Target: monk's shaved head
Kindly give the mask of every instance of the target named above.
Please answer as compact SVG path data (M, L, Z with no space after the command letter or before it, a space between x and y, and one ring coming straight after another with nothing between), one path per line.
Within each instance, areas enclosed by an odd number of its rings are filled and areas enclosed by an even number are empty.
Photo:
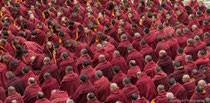
M31 77L28 79L28 82L31 84L35 84L36 82L35 78Z
M169 81L169 83L171 86L176 84L176 82L175 78L170 78Z
M134 49L133 46L128 46L127 50L130 51Z
M83 83L84 82L88 79L87 75L83 74L80 75L80 79Z
M37 94L37 98L40 99L44 98L45 96L43 92L38 92Z
M101 70L97 70L96 73L96 75L100 78L103 76L103 72Z
M192 56L190 55L186 55L185 59L189 61L192 60Z
M156 72L159 72L163 69L159 66L157 66L155 69Z
M194 35L194 40L196 40L196 41L200 40L200 38L197 34L195 37Z
M6 74L7 78L9 79L15 76L13 72L12 71L8 71Z
M190 76L188 74L185 74L184 76L183 74L182 81L185 83L190 81Z
M50 76L51 78L51 74L49 73L45 73L44 76L45 79L49 78Z
M120 71L120 67L118 66L114 66L112 70L113 70L114 73L118 73Z
M12 100L11 103L18 103L18 101L16 100Z
M165 90L165 89L164 85L158 85L157 90L160 91Z
M15 87L11 86L10 87L9 85L8 90L9 93L14 92L16 91Z
M150 55L146 55L145 58L145 59L147 62L151 62L152 61L152 57Z
M208 97L207 96L204 100L204 103L210 103L210 98Z
M132 100L137 100L139 97L137 93L133 93L131 96Z
M69 99L65 102L68 103L74 103L73 99Z
M141 77L142 76L142 72L138 72L136 73L137 77Z
M110 88L112 92L118 88L118 85L115 83L111 83Z
M137 38L141 36L140 33L138 33L138 32L134 34L134 37Z
M67 66L66 69L67 72L72 71L73 71L73 67L71 66Z
M103 41L102 44L104 46L108 44L108 42L107 41Z
M137 65L135 60L130 60L129 62L129 66L132 67Z
M197 71L198 70L194 69L190 72L193 74L197 73Z
M81 51L82 54L88 54L88 50L85 48L84 47Z
M116 50L114 52L114 56L116 56L120 55L120 52Z
M70 55L66 52L62 52L61 56L64 58L68 58L69 56Z
M196 86L196 90L198 93L202 93L203 91L203 87L201 86Z
M126 40L127 39L127 35L126 34L122 34L121 36L121 40Z
M202 86L203 88L208 85L207 84L204 80L203 80L201 80L198 82L198 86Z
M192 25L192 30L195 30L197 27L197 25Z
M167 92L166 97L169 101L174 99L174 94L171 92Z
M181 29L177 29L176 32L177 35L181 35L182 34L182 30Z
M92 92L91 92L87 94L87 97L91 100L95 98L95 94Z
M97 44L97 48L98 50L103 49L103 48L102 44Z
M99 55L98 59L100 60L98 61L106 59L105 55Z
M127 85L131 82L129 78L127 77L126 76L123 80L123 82L126 86Z
M47 63L50 63L51 59L49 57L45 57L43 61Z
M187 41L188 46L189 45L193 45L194 44L194 40L191 38L190 37Z

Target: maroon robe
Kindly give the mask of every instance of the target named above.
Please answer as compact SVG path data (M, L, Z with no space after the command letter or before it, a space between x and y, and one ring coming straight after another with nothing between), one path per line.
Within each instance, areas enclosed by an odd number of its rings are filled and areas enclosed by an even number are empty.
M168 44L172 55L170 56L174 59L177 54L177 49L179 48L179 44L176 38L172 38L168 40L167 43Z
M59 91L61 90L57 91L51 95L50 99L51 103L65 103L69 98L68 94L66 93L68 92L63 91Z
M7 98L6 93L6 92L3 87L0 86L0 90L1 96L0 97L0 101L3 101Z
M162 91L160 91L155 99L154 98L152 102L157 103L167 103L168 99L167 101L166 95L166 91L164 90Z
M96 91L96 97L97 97L99 101L104 102L107 97L109 96L110 92L110 85L109 80L105 77L104 76L94 82L94 84Z
M158 87L158 85L164 85L166 91L167 90L169 89L168 77L167 74L162 71L160 71L154 76L153 81L156 87Z
M140 53L145 57L146 55L150 55L150 56L154 57L154 53L153 48L151 47L147 44L143 46L142 45L140 49ZM156 58L154 58L154 59L155 59Z
M92 61L90 56L88 55L81 55L78 59L77 57L76 63L76 67L78 71L78 73L80 73L83 67L82 66L83 61L87 61L86 60L90 62L91 65L92 63Z
M23 43L25 44L24 48L26 48L26 49L34 51L36 53L43 53L43 49L42 48L38 43L31 41L27 41Z
M131 83L129 84L124 86L124 88L122 90L124 94L128 101L128 103L132 103L132 94L135 93L139 94L138 89L136 86Z
M43 45L46 39L45 33L43 31L39 30L40 31L36 31L38 32L34 38L31 37L31 41L33 41L39 44L39 45Z
M4 103L11 103L12 100L15 100L19 103L24 103L24 101L22 97L19 93L15 92L11 92L13 93L9 93L7 98L5 99Z
M187 71L187 72L191 77L191 71L194 69L198 69L198 68L194 62L193 61L190 61L186 62L186 63L184 67Z
M155 76L155 71L154 71L157 66L159 66L153 61L149 62L145 65L145 66L143 70L146 74L152 78Z
M7 84L7 79L6 75L7 71L6 67L1 63L0 64L0 69L1 67L0 72L0 78L1 76L0 81L0 87L5 87Z
M135 67L131 67L128 71L127 75L128 77L131 81L131 83L136 84L136 82L138 79L136 75L138 71L139 72L142 70L137 66L133 66Z
M149 101L143 97L139 99L138 99L132 103L149 103Z
M173 68L173 64L171 58L169 56L165 55L165 56L160 57L158 63L159 66L162 67L163 71L167 74L173 73L174 69Z
M185 58L186 54L184 53L180 53L182 54L178 54L175 58L174 61L177 62L179 62L181 66L184 66L185 64Z
M71 71L67 73L66 76L65 75L62 81L61 80L60 90L67 91L67 92L69 96L73 95L73 92L74 94L77 88L78 88L80 84L80 80L78 76L78 74L74 73ZM70 85L72 86L69 86Z
M37 93L43 90L41 88L38 84L32 84L28 86L27 86L25 90L23 98L25 103L35 103L35 102L37 99Z
M44 94L47 99L50 99L51 93L51 91L55 89L59 89L59 83L58 85L57 80L51 77L50 77L46 79L45 79L41 86L42 90Z
M28 79L31 77L33 77L39 85L39 80L37 76L35 76L35 74L31 71L27 72L29 73L24 74L24 75L21 79L22 82L25 88L26 87L28 86Z
M202 92L204 93L201 93L195 92L192 96L189 103L203 103L204 98L205 100L206 94L207 93Z
M199 71L195 72L197 73L191 74L191 77L195 79L195 83L197 84L200 80L206 80L206 75L205 75Z
M110 57L110 55L104 50L106 49L99 49L101 50L97 50L94 54L93 63L94 68L97 64L98 65L99 62L98 59L100 55L104 55L108 61Z
M73 98L74 102L79 103L86 103L87 101L87 94L90 92L95 92L95 88L91 83L89 80L87 80L81 84L76 90L72 96L72 100Z
M127 64L125 60L122 56L118 55L118 56L113 57L112 62L111 60L112 66L119 66L121 71L126 74L127 74L128 68Z
M112 79L112 83L117 83L117 85L120 86L118 87L122 89L124 87L122 82L123 80L126 76L126 74L121 71L117 72L119 73L116 73Z
M185 83L184 82L183 86L185 89L187 93L187 99L190 99L193 94L195 91L196 86L194 81L190 81Z
M106 60L103 60L99 62L99 63L95 68L95 70L101 70L102 71L104 76L108 78L110 80L112 80L113 77L112 66L110 62Z
M210 69L209 68L204 72L202 73L206 76L206 80L209 84L210 80Z
M210 95L210 84L208 84L208 85L204 87L204 89L206 92L206 96L209 97Z
M175 37L176 38L178 42L180 47L183 48L187 47L186 46L187 41L187 37L184 35L180 35ZM194 37L194 36L193 35L193 37Z
M207 43L200 40L199 41L195 41L197 42L193 45L196 47L197 51L201 50L205 50L206 44Z
M125 41L121 41L118 46L117 48L122 56L125 57L127 57L128 53L127 49L129 45L130 46L131 46L131 42L130 44L129 40L123 40Z
M7 87L11 86L15 87L16 91L22 95L23 95L24 91L24 85L23 85L21 80L17 77L12 77L14 78L10 78L7 82L6 88L9 88Z
M179 16L178 14L177 21L186 25L187 25L189 20L188 21L188 16L186 12L183 11Z
M47 98L44 98L36 100L36 102L34 103L51 103Z
M128 103L127 99L123 92L123 91L118 88L119 89L117 89L110 94L106 99L104 103L116 103L114 102L119 101L123 103Z
M3 46L0 46L0 49L1 51L9 53L11 55L12 55L14 51L12 47L9 43L5 42L7 43Z
M174 72L167 76L170 78L173 78L171 77L175 78L175 80L181 84L183 84L183 83L182 79L183 75L187 74L187 73L186 69L182 68L184 67L183 66L179 67L179 68L174 70Z
M95 79L95 71L96 73L95 69L93 69L90 65L86 67L85 67L82 69L80 74L84 74L87 75L88 78L92 84L94 83Z
M145 97L146 99L151 101L152 99L156 97L157 93L157 91L155 85L150 77L148 76L147 76L144 72L140 78L138 78L138 82L137 80L136 85L139 91L139 95L142 97Z
M139 67L142 71L145 65L145 63L143 55L139 52L137 50L133 49L134 50L131 50L128 54L126 61L127 61L127 64L129 64L130 60L135 60L137 65L138 67L139 65Z
M155 54L157 58L160 51L161 50L165 50L169 56L173 55L171 53L170 47L167 42L163 40L163 41L157 43L155 50Z
M195 60L197 59L197 48L193 45L189 45L185 47L187 48L184 49L185 54L190 55L194 58L192 59Z
M142 37L137 37L139 38L135 38L132 43L132 46L138 51L140 51L140 42L142 39Z
M197 66L198 67L200 68L201 65L206 66L208 67L209 65L209 58L206 57L206 56L202 56L200 57L194 62Z
M172 92L173 93L175 97L178 97L176 98L184 101L181 103L185 103L185 100L187 100L187 93L183 86L181 84L177 83L176 84L170 87L168 91L168 92Z

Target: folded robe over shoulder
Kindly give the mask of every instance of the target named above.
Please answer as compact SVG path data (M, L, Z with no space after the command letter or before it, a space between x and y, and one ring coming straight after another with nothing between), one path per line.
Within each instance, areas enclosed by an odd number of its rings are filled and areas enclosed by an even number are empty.
M27 86L25 90L23 98L25 103L35 103L35 102L37 99L37 93L43 90L41 88L38 84L32 84L28 86Z

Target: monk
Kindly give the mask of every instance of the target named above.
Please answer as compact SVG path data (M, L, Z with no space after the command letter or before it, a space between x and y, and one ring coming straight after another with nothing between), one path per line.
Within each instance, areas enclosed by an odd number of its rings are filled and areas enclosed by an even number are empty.
M181 101L175 97L173 93L172 92L168 92L166 95L167 101L167 103L181 103Z
M156 87L158 87L158 85L163 85L166 91L167 90L169 89L168 77L167 74L163 71L161 67L157 66L155 69L155 73L156 73L153 79L153 81Z
M12 55L14 50L13 49L9 43L4 39L0 39L0 50L1 50L10 54L11 55Z
M139 34L141 33L139 33L138 32L134 34L134 39L132 43L132 45L135 49L139 51L140 49L140 43L139 43L143 37Z
M201 86L197 86L196 89L196 91L192 96L189 103L203 103L204 98L205 100L206 94L204 91L204 88Z
M193 60L196 60L197 58L197 50L195 46L194 45L194 40L190 38L190 39L187 40L187 47L185 48L185 52L187 55L191 55L193 58Z
M151 55L155 60L156 58L155 57L153 48L148 45L150 44L146 44L148 43L144 40L141 40L140 43L140 53L145 57L147 55Z
M5 100L4 103L11 103L13 99L14 100L15 100L19 103L24 103L24 101L22 97L19 93L18 94L13 86L10 86L8 89L8 96Z
M43 92L38 92L37 95L37 99L35 103L52 103L46 98L45 97L45 96Z
M90 58L88 50L84 48L84 49L81 50L81 55L76 61L76 67L79 73L80 73L83 67L82 66L83 61L87 60L88 61L92 64L91 57Z
M200 70L206 77L206 81L209 82L210 82L210 69L209 68L205 66L201 66L200 69Z
M68 93L64 91L58 90L52 90L51 93L51 95L50 99L51 103L64 103L67 102L65 101L69 99Z
M66 74L61 82L60 89L60 90L67 91L67 92L69 96L73 95L73 94L76 90L77 88L80 84L80 80L78 76L78 74L74 73L73 69L74 71L73 67L69 66L67 66L65 70ZM69 86L70 85L72 86Z
M133 93L131 97L132 97L132 103L149 103L149 101L143 97L140 97L137 93Z
M183 48L187 47L186 46L187 38L184 34L183 36L183 33L181 29L177 29L175 34L177 35L175 35L180 47Z
M120 52L116 50L116 52L115 50L113 54L113 58L111 62L111 63L113 67L115 66L119 66L120 67L122 72L126 74L127 74L128 68L127 64L125 60L120 54Z
M145 74L147 73L139 72L136 74L138 78L138 82L137 80L136 85L139 91L139 95L141 95L141 96L146 98L146 99L151 101L152 99L156 97L157 93L157 91L155 85L150 77Z
M140 70L143 70L145 63L143 55L135 49L134 50L133 46L128 46L127 51L128 49L128 55L126 59L128 65L130 61L131 60L135 60L137 65L138 66L140 66L138 67L142 69Z
M110 89L111 93L106 99L104 103L114 103L118 101L122 102L123 103L128 103L127 99L123 92L122 93L122 89L121 91L116 83L112 83L110 86Z
M155 48L156 44L155 46L155 41L156 39L154 35L152 35L151 30L150 32L149 28L145 28L144 31L144 35L143 40L147 41L146 42L150 47Z
M57 65L56 65L52 63L51 62L50 58L49 57L45 57L43 61L44 65L41 70L39 75L39 79L40 83L43 83L44 81L44 74L46 73L50 73L54 79L55 77L57 81L59 84L60 82L60 77L58 72L58 68Z
M167 91L166 93L164 85L158 85L157 88L158 94L156 98L151 101L151 102L160 103L166 103L167 101L166 95Z
M126 34L122 34L124 35L121 35L121 41L118 46L117 48L122 56L125 57L127 57L128 53L127 49L129 45L130 47L131 43L130 43Z
M199 86L203 87L206 92L206 97L209 97L210 95L210 91L209 93L210 89L210 85L205 82L204 80L200 80L198 83L198 87Z
M7 97L5 89L2 87L0 87L0 93L2 94L0 98L0 101L4 101Z
M173 60L177 54L177 49L179 48L179 44L177 39L172 36L172 34L167 34L167 43L169 46L171 53L172 54L174 55L171 55L171 56Z
M135 93L139 94L138 88L134 85L133 85L128 77L125 77L123 80L124 88L122 90L126 97L128 101L128 103L132 103L132 94Z
M174 68L174 72L167 76L170 78L173 78L171 77L175 78L175 80L181 84L183 84L182 79L183 75L187 73L187 71L183 68L185 67L181 66L179 62L174 62L173 64Z
M35 79L37 83L38 84L39 84L39 80L37 76L31 71L30 71L28 67L24 67L23 66L22 71L24 75L21 79L22 82L25 88L26 87L28 86L28 79L31 77L35 78Z
M94 68L97 64L98 66L99 61L98 60L99 55L105 55L105 57L107 57L108 62L110 59L108 58L112 58L110 56L105 50L102 44L97 44L97 50L94 54L93 63Z
M183 74L182 80L184 84L183 85L183 86L185 89L187 93L187 99L189 100L193 94L196 87L195 82L194 80L191 80L190 76L186 74L184 76Z
M191 77L195 79L195 83L197 84L200 80L206 80L206 74L205 76L202 72L195 69L194 68L191 72Z
M194 69L198 69L197 65L195 64L191 55L186 55L185 60L186 64L185 62L184 68L186 69L188 75L189 74L191 77L191 71Z
M31 33L31 41L37 42L39 45L43 45L43 44L46 39L46 37L43 31L41 30L35 31L37 30L33 30Z
M59 84L58 84L56 79L52 77L50 73L45 73L44 75L44 79L45 79L41 86L42 90L45 95L47 99L50 99L50 95L52 94L50 94L52 90L57 89L59 89Z
M7 88L10 86L12 86L16 88L16 91L22 95L24 94L24 86L21 80L19 80L21 79L17 77L12 73L14 72L8 71L6 74L6 75L8 79L6 87Z
M7 82L7 78L6 74L7 70L5 66L4 67L3 63L0 63L0 69L1 67L0 72L0 77L1 75L0 82L0 86L2 87L6 87Z
M146 55L145 60L146 64L143 70L146 74L152 78L155 76L155 69L158 65L153 61L151 56L150 55Z
M112 70L114 74L114 76L112 80L112 83L117 83L117 85L120 86L118 87L122 89L124 87L122 81L126 76L126 74L122 72L119 66L114 66Z
M81 74L80 77L81 84L76 90L72 96L72 99L77 103L86 103L87 101L87 94L90 92L95 92L95 88L88 79L87 75L83 74Z
M41 87L37 84L35 79L33 78L29 78L28 81L29 85L26 87L23 98L24 99L24 103L36 103L34 102L38 99L36 97L38 92L42 91Z
M87 103L100 103L100 101L98 100L93 92L91 92L87 94L87 101L88 99Z
M95 69L93 69L89 62L90 61L83 61L83 69L81 70L81 74L83 74L87 75L88 78L91 83L93 84L95 80L95 71L96 73Z
M95 70L101 70L103 72L104 76L108 78L110 80L112 80L113 76L112 70L112 66L110 62L106 60L106 59L105 55L99 55L98 60L99 58L99 63L95 68Z
M138 79L136 75L136 73L141 71L141 70L137 65L136 61L134 60L130 60L129 63L130 70L129 68L127 75L130 80L131 78L131 83L136 84L136 82Z
M97 70L95 75L96 77L96 82L95 80L94 84L96 91L96 97L97 97L99 101L104 102L107 97L109 96L110 92L110 86L108 78L107 79L104 75L103 77L103 72L101 70Z
M181 66L184 66L185 64L185 60L186 54L185 54L183 49L182 48L178 48L177 51L177 55L174 60L175 62L179 62Z
M166 74L170 74L174 71L172 61L171 59L167 54L165 50L161 50L159 53L159 57L158 64Z
M157 39L158 43L157 44L154 52L155 52L156 57L158 57L158 55L160 51L161 50L165 50L169 56L172 56L171 52L170 47L167 43L160 34L159 36L158 34Z
M200 37L197 35L194 37L195 42L194 46L196 47L197 51L201 50L205 50L206 44L206 42L202 41Z
M194 63L198 66L197 67L201 68L199 67L203 66L207 66L208 68L209 64L209 59L210 58L206 57L206 52L204 50L200 50L199 52L198 50L198 56L197 54L198 58Z
M170 86L171 86L168 91L168 92L172 92L175 96L175 98L176 96L178 100L179 99L183 102L181 103L186 103L187 97L187 93L185 89L184 88L180 83L176 82L175 78L170 78L169 81Z

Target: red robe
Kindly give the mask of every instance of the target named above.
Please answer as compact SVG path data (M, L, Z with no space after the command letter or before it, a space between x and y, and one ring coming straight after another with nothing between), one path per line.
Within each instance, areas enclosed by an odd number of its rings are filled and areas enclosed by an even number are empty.
M154 51L152 47L151 47L147 44L145 45L140 47L140 53L145 57L147 55L149 55L152 56L155 60L154 56L155 58L154 53Z
M128 53L127 49L129 45L130 46L131 46L131 42L130 44L129 40L123 40L125 41L121 41L118 46L117 48L119 51L121 55L121 56L126 57L127 57Z
M149 62L145 65L145 66L143 70L146 74L152 78L155 76L155 71L154 71L157 66L159 66L153 61Z
M112 83L117 83L117 85L120 86L118 87L122 89L124 87L122 81L126 76L126 74L121 71L120 70L117 74L116 73L112 79Z
M127 99L123 92L123 91L118 88L119 89L117 89L110 94L106 99L104 103L116 103L114 102L119 101L123 103L128 103Z
M49 99L51 95L51 91L55 89L59 89L59 83L58 85L57 80L51 77L46 79L45 79L41 86L43 92L46 98Z
M134 103L149 103L149 101L143 97L139 99L138 98L135 102L134 100Z
M182 35L174 37L176 38L179 44L179 45L181 48L185 48L187 43L187 37L185 35ZM193 35L193 37L194 37L194 36Z
M167 74L162 71L161 71L159 72L154 76L153 81L156 87L158 87L158 85L164 85L166 91L167 90L169 89L168 77Z
M34 103L51 103L47 98L44 98L36 100L36 102Z
M142 37L137 37L139 38L135 38L132 43L132 46L138 51L140 51L140 42L142 39Z
M138 67L139 65L139 67L142 71L145 65L145 63L143 55L139 52L137 50L133 49L133 50L129 52L126 60L128 65L130 61L131 60L135 60L137 65Z
M195 91L196 86L194 81L190 81L185 83L184 82L183 86L185 89L187 93L187 99L190 99L193 94Z
M160 103L167 103L168 99L167 101L166 95L166 91L164 90L162 91L160 91L155 99L152 100L155 100L151 102Z
M167 74L173 73L174 70L172 61L170 57L166 55L167 56L160 57L158 63L159 66L163 68L161 69Z
M80 74L84 74L87 75L88 78L92 84L94 83L95 79L95 71L96 73L95 69L94 69L90 66L86 67L85 67L82 69Z
M10 54L11 55L12 55L14 51L12 47L9 43L5 42L7 43L3 46L0 46L0 51L6 52Z
M194 62L197 66L198 67L202 66L201 65L209 67L209 58L206 57L206 56L202 56L200 57Z
M66 93L68 92L62 91L58 91L54 93L53 93L50 98L51 103L66 103L66 100L70 99L69 98L68 94Z
M98 101L95 97L95 99L87 101L87 103L100 103L100 101Z
M90 92L95 92L95 88L88 79L87 81L83 82L77 89L72 96L72 100L73 98L74 102L79 103L86 103L87 101L87 94Z
M204 89L206 92L206 96L209 97L210 95L210 84L208 84L208 85L204 87Z
M182 12L179 16L178 14L177 21L186 25L188 24L189 20L188 21L188 16L186 12Z
M160 41L162 42L158 42L155 49L155 54L157 58L160 51L161 50L165 50L169 56L173 55L171 53L170 47L166 41Z
M0 97L0 101L3 101L7 98L6 93L6 92L3 87L0 86L0 90L1 96Z
M185 58L186 54L184 53L180 54L179 54L175 57L174 61L177 62L179 62L181 66L184 66L185 64Z
M37 99L37 93L43 90L41 88L38 84L32 84L28 86L27 86L25 90L23 98L25 103L35 103L35 102Z
M31 41L27 41L23 43L25 44L24 48L26 48L26 49L34 51L36 53L43 53L43 49L38 43Z
M191 77L191 71L194 69L198 69L198 68L194 62L193 61L190 61L186 62L186 63L184 67L187 71L187 72Z
M110 62L106 60L103 60L99 62L99 63L95 68L95 70L101 70L102 71L104 76L108 78L110 80L112 80L113 77L112 66Z
M191 74L191 77L195 79L195 83L197 84L200 80L206 80L206 75L205 75L199 71L195 72L197 73Z
M176 38L172 38L168 40L167 43L168 44L172 55L170 56L174 59L176 57L177 53L177 49L179 48L179 44Z
M9 93L7 98L5 99L4 103L11 103L12 100L17 100L18 103L24 103L24 101L22 97L19 93L15 92L11 92L13 93Z
M92 63L92 61L90 56L88 55L81 55L78 59L77 57L76 63L76 67L78 71L78 73L80 73L83 67L82 66L83 61L87 61L86 60L90 62L91 65Z
M168 92L172 92L173 93L176 98L177 96L177 99L183 100L187 100L187 95L186 91L182 85L178 83L176 83L176 84L170 87L168 91ZM183 101L184 103L186 102L184 101Z
M127 74L128 68L127 64L125 60L122 56L119 55L114 57L113 58L111 62L112 66L119 66L121 71L126 74Z
M209 68L204 72L202 73L206 76L206 80L209 84L210 80L210 69Z
M145 97L146 99L151 101L152 99L156 97L157 93L157 91L155 85L150 77L148 76L147 76L144 72L140 78L138 78L138 82L137 80L136 85L139 91L139 95L142 97Z
M133 66L135 67L131 67L128 71L127 76L129 79L130 77L131 83L135 84L138 79L136 75L138 71L139 72L142 70L137 66Z
M39 84L39 80L37 76L35 76L35 75L31 70L30 72L24 75L21 79L22 82L25 88L26 87L28 86L28 79L31 77L35 78L36 82Z
M97 50L94 54L93 63L94 68L97 64L98 65L99 62L98 59L100 55L104 55L108 61L110 57L110 55L104 50L106 49L99 49L101 50Z
M207 43L200 40L199 41L195 41L197 42L193 45L196 47L197 51L201 50L205 50L206 44Z
M96 96L99 101L104 102L107 97L109 96L110 92L110 85L109 80L105 77L104 76L94 82L95 90L96 88L96 93L97 95Z
M109 55L111 57L107 58L110 62L113 58L113 54L116 49L114 45L110 43L106 44L104 47L105 50Z
M14 78L10 78L7 82L6 88L9 88L7 87L11 86L15 87L16 91L22 95L23 95L24 91L24 85L23 85L21 80L17 77L12 77Z
M7 71L6 67L1 63L0 64L0 69L1 67L0 72L0 78L1 76L0 81L0 87L5 87L7 83L7 79L6 75Z
M73 95L73 94L76 90L77 88L80 84L80 80L78 76L78 74L74 73L70 71L70 72L67 73L66 76L65 75L62 81L61 80L60 90L67 91L67 92L69 96ZM72 86L69 86L70 85Z
M195 92L192 96L189 103L203 103L203 101L206 97L206 93L201 93Z
M124 87L122 90L124 94L128 101L128 103L132 103L132 97L131 97L133 93L135 93L139 94L138 89L136 86L131 83L125 86Z
M167 76L170 78L173 78L171 77L175 78L175 80L181 84L183 84L182 79L183 75L187 74L186 68L185 70L183 67L184 66L180 67L179 68L174 70L174 72Z
M39 45L43 45L46 39L46 36L44 32L40 30L40 32L39 30L37 34L33 39L31 36L31 41L33 41L39 44Z

